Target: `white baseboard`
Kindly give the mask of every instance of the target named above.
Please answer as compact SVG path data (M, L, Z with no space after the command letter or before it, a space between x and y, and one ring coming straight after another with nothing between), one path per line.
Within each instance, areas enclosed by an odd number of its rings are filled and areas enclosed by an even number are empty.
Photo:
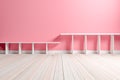
M84 50L74 50L73 54L80 54L78 53L82 54L98 54L97 51L98 50L87 50L86 53L84 53ZM54 53L52 54L63 54L61 53L71 54L71 51L69 50L49 50L48 53L50 54ZM45 50L35 50L35 53L33 54L45 54L46 53ZM32 51L30 50L22 50L22 54L32 54ZM110 51L108 50L102 50L101 49L100 54L110 54ZM18 54L18 51L14 50L9 50L9 54ZM116 50L115 49L114 54L120 54L120 50ZM5 51L1 50L0 49L0 54L5 54Z

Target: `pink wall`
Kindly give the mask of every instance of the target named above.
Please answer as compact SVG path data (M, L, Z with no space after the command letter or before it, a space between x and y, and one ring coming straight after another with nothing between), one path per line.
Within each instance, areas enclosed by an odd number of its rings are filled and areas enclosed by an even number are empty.
M0 0L0 42L6 42L4 41L15 42L21 41L23 42L38 41L36 42L47 41L54 41L58 37L61 32L87 32L106 32L104 33L111 32L120 33L120 0ZM70 38L69 36L61 40L62 43L58 45L52 45L53 49L70 49L70 42ZM96 49L96 40L95 36L89 36L88 39L88 48L91 49ZM104 38L103 36L102 45L102 49L109 49L109 37ZM83 43L78 41L80 39L82 42L81 37L80 37L76 37L75 48L76 49L83 49L83 46L80 46L76 44L81 44L83 45ZM120 40L119 36L117 39L116 37L116 49L120 49L118 45L118 40ZM28 48L31 46L29 45L25 45L23 46ZM41 45L37 45L39 46L43 46L42 49L44 49L43 47L45 46ZM27 48L22 48L25 49Z

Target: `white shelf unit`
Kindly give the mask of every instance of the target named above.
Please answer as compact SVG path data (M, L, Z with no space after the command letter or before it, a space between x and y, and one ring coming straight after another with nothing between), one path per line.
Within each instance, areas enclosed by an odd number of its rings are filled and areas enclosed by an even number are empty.
M34 42L40 44L45 44L46 50L45 51L47 55L49 51L49 49L48 45L51 44L59 44L61 42ZM34 44L34 43L33 42L33 44ZM34 50L34 47L33 48ZM33 51L33 50L32 49L32 51Z
M9 43L7 41L5 44L5 54L8 54L9 52Z
M111 35L111 39L110 50L111 53L114 53L114 35Z
M87 35L84 35L84 53L87 53Z
M71 36L72 37L71 40L71 50L73 54L74 52L74 36L84 36L84 53L87 53L87 36L91 36L89 35L93 36L97 36L97 53L99 53L100 55L101 51L101 36L105 35L110 36L111 36L110 44L111 42L110 49L110 53L114 53L114 37L115 35L119 35L120 37L120 33L62 33L59 35L66 36Z
M120 36L120 33L62 33L59 35L64 36L69 36L67 35L71 36L71 52L74 53L74 36L84 36L84 53L87 53L88 49L87 48L87 36L91 35L96 36L97 36L97 53L99 53L100 55L101 51L101 36L105 35L110 36L110 53L114 53L115 49L114 51L114 36L116 35ZM5 43L5 54L9 54L9 43L18 43L18 53L21 54L22 54L22 43L25 44L23 43L27 43L32 44L32 54L34 54L35 53L34 44L37 44L35 43L40 44L45 44L46 48L45 52L46 50L46 54L48 54L49 49L48 45L51 44L57 44L61 42L1 42L0 43Z
M97 53L100 54L101 52L101 36L99 34L97 37Z
M18 45L19 51L18 49L19 53L20 55L22 52L22 48L21 50L22 47L21 43L18 43Z
M51 44L57 44L61 42L0 42L1 43L5 43L5 54L9 54L9 45L10 43L14 43L18 44L18 53L21 54L22 54L22 44L32 44L32 54L36 53L35 52L35 49L34 44L45 44L46 47L45 52L46 50L46 54L48 54L49 49L48 45Z

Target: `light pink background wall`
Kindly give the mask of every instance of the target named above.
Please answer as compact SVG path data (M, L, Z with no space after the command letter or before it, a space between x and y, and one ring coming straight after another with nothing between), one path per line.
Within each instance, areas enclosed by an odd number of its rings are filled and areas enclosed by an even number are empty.
M15 42L20 42L18 41L24 42L28 42L35 41L39 42L46 41L55 41L57 37L58 38L60 33L63 32L88 32L86 33L93 32L103 32L107 33L108 32L116 33L120 33L120 0L0 0L0 42L6 42L4 41ZM61 44L57 45L50 45L51 48L52 46L52 49L70 49L70 40L71 36L65 37L64 35L64 40L62 36L61 40L60 38ZM91 49L96 49L96 37L94 36L89 36L88 39L88 48ZM75 45L75 49L83 49L83 42L82 37L78 37L76 35ZM102 42L102 49L109 49L109 36L106 36L106 39L103 35ZM118 40L120 40L120 38L116 36L115 40L117 41L115 43L116 49L120 49L119 47ZM30 46L28 45L23 45L23 49L30 48ZM36 45L38 49L42 46L42 50L44 46L45 45ZM80 41L79 43L79 38L80 38L81 43ZM82 45L77 45L80 44ZM12 45L15 46L17 45Z

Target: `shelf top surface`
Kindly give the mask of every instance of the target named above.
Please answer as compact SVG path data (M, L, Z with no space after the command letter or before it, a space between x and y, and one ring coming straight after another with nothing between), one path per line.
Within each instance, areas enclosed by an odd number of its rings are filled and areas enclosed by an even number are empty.
M62 33L59 35L120 35L120 33Z
M61 42L0 42L1 43L26 43L27 45L27 43L31 44L34 43L47 44L57 44Z

